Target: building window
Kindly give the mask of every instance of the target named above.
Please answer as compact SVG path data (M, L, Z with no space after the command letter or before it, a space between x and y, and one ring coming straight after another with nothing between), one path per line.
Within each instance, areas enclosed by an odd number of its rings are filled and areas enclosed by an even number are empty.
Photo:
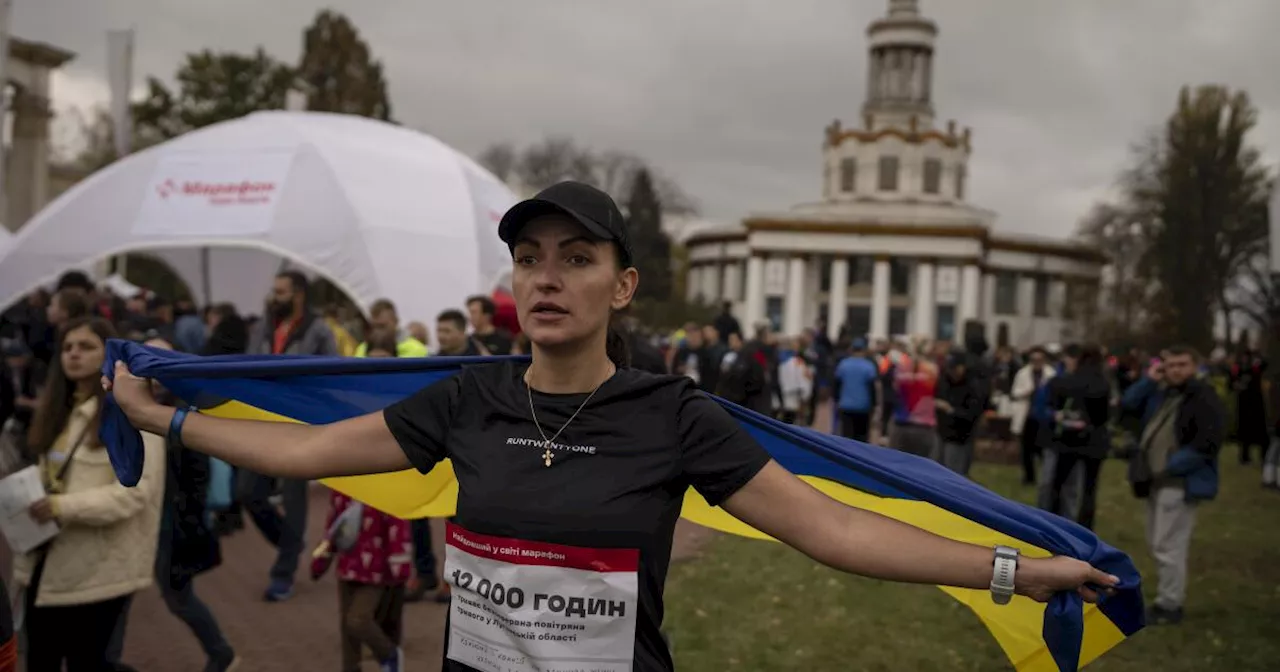
M775 333L781 333L783 324L783 297L772 296L767 298L766 303L766 317ZM754 329L754 325L748 328Z
M863 305L850 306L847 311L847 320L848 334L854 338L865 338L869 331L870 325L871 310L869 306Z
M748 264L745 260L738 264L739 268L738 277L738 292L737 296L744 300L747 300L747 268Z
M884 191L894 191L898 190L899 162L898 157L894 156L882 156L879 160L879 190Z
M935 339L942 341L950 341L954 340L955 334L955 306L949 305L939 305L936 307L935 320L936 330Z
M1044 276L1037 276L1034 281L1033 304L1033 313L1035 317L1049 317L1049 304L1050 284L1048 278Z
M905 295L909 293L910 289L910 269L905 261L895 257L890 259L890 291L892 295ZM903 332L892 332L895 333L905 333Z
M997 347L1009 347L1010 343L1010 331L1009 324L1004 322L998 323L997 330L996 343Z
M874 259L870 257L862 256L850 259L850 286L865 285L870 285L873 281L873 275Z
M891 307L889 313L889 320L888 331L891 336L905 335L908 330L907 324L908 314L908 310L903 307Z
M994 303L995 301L995 313L1002 315L1017 315L1017 293L1018 277L1015 273L1002 272L996 274L996 281Z
M966 167L963 163L956 166L955 179L955 192L956 198L961 200L965 198L966 174Z
M840 163L840 189L842 192L851 193L856 190L856 182L857 166L855 158L843 158Z
M942 165L940 159L928 159L924 162L923 185L923 191L927 194L938 194L940 189Z
M830 257L821 257L819 261L819 292L829 292L831 288L831 283L832 265L834 260Z

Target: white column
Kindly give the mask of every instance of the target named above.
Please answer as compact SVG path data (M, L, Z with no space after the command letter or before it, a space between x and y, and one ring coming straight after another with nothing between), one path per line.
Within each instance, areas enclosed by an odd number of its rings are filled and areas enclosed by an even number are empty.
M721 302L721 278L722 268L720 262L716 261L709 264L703 269L703 291L707 304L718 306Z
M917 265L915 296L914 333L929 338L934 338L936 331L935 268L932 262L920 261Z
M724 286L722 289L722 294L725 300L733 301L737 302L742 300L741 291L741 265L740 261L735 259L730 261L724 268Z
M748 259L747 268L746 290L743 299L745 305L742 323L743 329L750 333L756 324L762 320L764 308L764 257L752 254Z
M980 303L980 318L987 323L990 328L996 315L995 307L996 295L996 275L992 273L985 273L982 277L982 297ZM989 340L995 341L989 333Z
M873 339L884 339L888 337L890 300L890 261L886 258L877 258L874 263L873 272L872 300L869 337Z
M696 301L699 295L701 278L701 266L697 265L691 264L686 271L685 285L686 293L686 300L691 303Z
M830 286L828 308L828 322L827 327L828 335L833 341L838 338L839 332L845 321L847 312L847 292L849 281L849 263L846 257L835 257L832 262L830 277Z
M783 330L786 335L797 335L803 330L803 303L806 299L805 292L806 262L802 256L792 256L788 263L788 276L786 294Z
M960 299L957 308L955 331L958 338L964 333L964 326L967 321L979 319L981 280L981 273L979 267L975 264L968 264L963 267L961 273Z

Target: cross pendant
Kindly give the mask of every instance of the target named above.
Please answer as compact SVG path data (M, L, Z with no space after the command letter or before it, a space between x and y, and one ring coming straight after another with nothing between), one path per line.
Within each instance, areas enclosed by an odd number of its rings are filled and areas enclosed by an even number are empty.
M546 467L550 467L552 462L553 454L549 449L545 449L543 455L544 463Z

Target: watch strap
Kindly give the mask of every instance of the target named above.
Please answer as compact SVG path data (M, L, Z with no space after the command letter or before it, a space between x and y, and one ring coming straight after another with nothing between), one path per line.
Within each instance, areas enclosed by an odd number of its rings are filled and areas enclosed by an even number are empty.
M1017 549L1006 546L996 546L994 550L993 575L990 586L993 602L1000 605L1008 604L1015 593L1015 578L1019 553Z

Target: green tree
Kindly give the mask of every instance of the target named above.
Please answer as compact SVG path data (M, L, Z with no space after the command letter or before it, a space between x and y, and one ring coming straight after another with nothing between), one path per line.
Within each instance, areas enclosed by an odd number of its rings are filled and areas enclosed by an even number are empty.
M370 48L346 16L330 10L321 10L303 35L303 53L298 70L298 78L305 83L308 96L307 110L358 115L386 121L391 121L391 106L382 64L372 58Z
M672 281L671 256L671 243L662 227L662 206L648 170L642 168L635 175L627 204L628 230L635 255L634 263L640 273L640 282L637 293L637 300L663 302L671 299Z
M227 52L216 53L206 50L188 55L176 75L178 85L176 94L155 77L148 78L146 98L132 106L137 144L143 146L171 138L191 130L243 116L255 111L284 108L287 95L294 81L294 70L270 56L260 47L250 55Z
M1250 259L1268 238L1266 210L1271 181L1257 149L1249 145L1246 138L1257 122L1257 112L1245 92L1232 92L1220 86L1202 86L1194 90L1184 87L1161 135L1141 150L1138 161L1126 178L1127 202L1148 243L1139 260L1139 270L1154 283L1155 297L1151 304L1154 331L1168 338L1189 342L1207 352L1213 344L1214 310L1231 310L1230 293Z

